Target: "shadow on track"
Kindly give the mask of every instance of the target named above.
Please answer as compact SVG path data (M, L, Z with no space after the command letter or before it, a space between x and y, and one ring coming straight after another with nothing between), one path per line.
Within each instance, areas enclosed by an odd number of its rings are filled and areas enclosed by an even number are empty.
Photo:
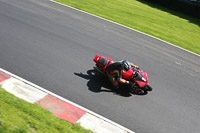
M75 75L85 79L89 81L88 82L87 85L89 90L96 93L103 92L111 92L118 95L126 97L130 97L131 95L126 89L122 88L116 91L113 87L108 78L99 73L92 69L87 71L87 74L83 74L82 72L78 73L74 73Z

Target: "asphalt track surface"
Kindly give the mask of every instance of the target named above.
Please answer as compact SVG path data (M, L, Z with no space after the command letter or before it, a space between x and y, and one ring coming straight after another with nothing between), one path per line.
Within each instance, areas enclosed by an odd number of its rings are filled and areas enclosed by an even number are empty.
M70 100L101 115L138 133L186 133L190 132L195 133L199 133L200 129L200 61L200 57L155 39L134 31L87 14L75 10L46 0L0 0L0 67L9 71L69 100ZM110 89L110 86L103 77L94 75L92 69L94 65L92 60L97 53L116 60L127 59L140 66L144 70L148 72L150 83L154 90L143 96L133 95L126 93L122 93L117 94Z

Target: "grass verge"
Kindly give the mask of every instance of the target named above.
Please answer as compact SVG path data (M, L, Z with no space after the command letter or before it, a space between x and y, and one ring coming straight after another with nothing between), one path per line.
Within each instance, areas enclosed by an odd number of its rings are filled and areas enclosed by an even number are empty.
M105 18L122 24L133 28L151 35L167 41L184 48L194 52L200 55L200 20L191 17L162 7L154 4L152 4L143 0L56 0L56 1L88 12Z
M31 132L44 133L57 133L55 132L64 133L89 133L93 132L85 129L78 124L73 124L66 121L58 118L48 111L37 104L32 104L25 101L16 97L13 95L5 91L4 89L0 88L0 133L12 133L10 132L17 133L27 133Z

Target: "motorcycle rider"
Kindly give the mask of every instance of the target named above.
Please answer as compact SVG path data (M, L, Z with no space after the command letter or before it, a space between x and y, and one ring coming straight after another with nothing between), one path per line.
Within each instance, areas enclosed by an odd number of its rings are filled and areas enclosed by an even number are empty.
M127 60L122 60L124 61L116 61L118 62L111 61L107 68L108 76L111 82L115 89L118 89L119 87L119 83L125 84L129 84L130 82L122 78L122 71L127 71L132 67L137 68L135 69L139 69L139 67L132 63Z

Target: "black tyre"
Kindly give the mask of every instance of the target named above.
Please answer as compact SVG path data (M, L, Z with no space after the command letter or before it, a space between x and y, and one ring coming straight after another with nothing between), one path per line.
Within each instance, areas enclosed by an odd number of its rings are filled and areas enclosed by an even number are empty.
M141 89L137 89L136 91L136 89L132 89L131 93L132 91L132 94L141 95L146 95L147 93L147 91Z
M149 85L146 86L147 90L148 91L152 91L152 87Z

